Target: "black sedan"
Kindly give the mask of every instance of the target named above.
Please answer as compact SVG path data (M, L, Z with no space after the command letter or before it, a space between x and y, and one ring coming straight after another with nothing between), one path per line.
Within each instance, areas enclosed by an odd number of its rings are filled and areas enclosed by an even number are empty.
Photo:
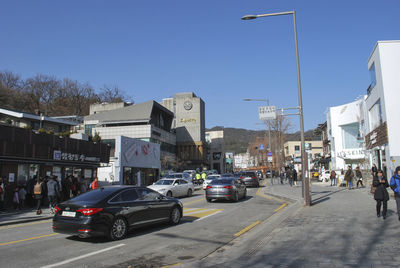
M152 190L145 187L125 186L100 187L101 188L87 192L72 199L59 204L55 207L55 214L53 220L53 228L54 232L81 236L79 237L98 236L107 236L112 240L118 240L126 237L130 229L156 223L168 222L172 225L178 224L182 218L183 205L178 199L166 197Z
M247 193L246 185L241 179L233 178L222 178L216 179L211 181L206 187L206 191L205 193L207 202L211 202L213 199L222 200L220 199L227 200L232 200L236 202L240 199L246 197Z

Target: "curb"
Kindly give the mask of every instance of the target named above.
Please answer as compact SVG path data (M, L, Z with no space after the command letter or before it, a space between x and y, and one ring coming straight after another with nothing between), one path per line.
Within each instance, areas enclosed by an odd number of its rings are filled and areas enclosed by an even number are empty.
M16 220L4 222L1 222L0 225L1 226L13 225L18 224L31 222L45 220L52 219L53 217L54 216L49 216L47 217L43 217L28 219Z

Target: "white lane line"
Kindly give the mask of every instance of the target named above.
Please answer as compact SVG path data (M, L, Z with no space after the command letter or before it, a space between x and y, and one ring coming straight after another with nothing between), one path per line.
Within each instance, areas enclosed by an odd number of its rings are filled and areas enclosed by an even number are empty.
M209 215L206 216L198 219L194 221L194 222L202 220L211 216L213 216L217 214L222 212L222 210L221 210L219 211L218 211Z
M107 251L120 247L126 245L124 244L121 244L114 246L90 253L77 257L60 262L49 265L43 266L40 268L50 268L63 265L69 263L70 263L77 260L91 256Z

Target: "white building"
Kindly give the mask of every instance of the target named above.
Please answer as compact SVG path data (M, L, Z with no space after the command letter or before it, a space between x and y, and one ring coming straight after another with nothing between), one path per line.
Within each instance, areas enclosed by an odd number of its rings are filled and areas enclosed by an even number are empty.
M357 166L361 166L361 168L365 168L365 151L363 147L363 140L360 131L362 123L361 120L363 113L363 104L365 96L353 102L335 107L328 107L327 118L328 138L331 143L331 168L335 170L346 169L346 165L350 165L354 168Z
M371 83L367 90L366 106L367 116L368 119L365 125L365 146L368 151L371 165L376 164L378 168L387 169L387 177L393 174L395 167L400 165L400 125L398 120L400 113L399 103L400 101L400 39L393 41L378 41L373 50L368 60L368 67L371 78Z

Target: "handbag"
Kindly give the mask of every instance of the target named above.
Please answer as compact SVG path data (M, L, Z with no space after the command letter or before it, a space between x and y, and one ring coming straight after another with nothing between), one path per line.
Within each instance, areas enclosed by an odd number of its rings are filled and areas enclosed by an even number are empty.
M375 193L377 187L374 187L372 183L371 186L370 193L373 194Z

